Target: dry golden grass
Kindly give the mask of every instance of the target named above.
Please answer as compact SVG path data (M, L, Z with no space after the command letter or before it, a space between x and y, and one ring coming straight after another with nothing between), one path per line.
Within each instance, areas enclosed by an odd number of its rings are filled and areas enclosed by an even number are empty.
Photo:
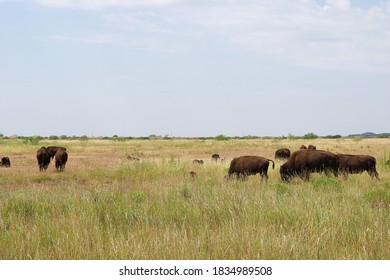
M2 139L0 143L0 156L8 155L11 160L11 169L0 168L0 259L390 259L390 167L384 163L390 158L390 139L318 139L312 140L264 139L216 141L212 140L132 140L122 141L102 140L42 141L37 145L30 145L18 140ZM259 176L254 176L245 181L225 181L223 177L226 173L231 159L241 155L259 155L273 159L275 150L284 147L295 150L302 145L316 144L317 149L356 154L369 154L376 157L380 180L374 180L365 173L344 178L325 177L315 173L307 183L296 179L290 184L281 183L279 172L280 161L276 161L275 170L269 169L269 184L262 184ZM53 162L45 173L39 173L35 155L39 146L58 145L67 147L69 159L64 173L56 173ZM218 152L225 161L213 164L210 156ZM203 159L205 164L199 165L192 163L192 159ZM197 173L196 179L189 176L190 170ZM139 162L128 159L128 155L139 158Z

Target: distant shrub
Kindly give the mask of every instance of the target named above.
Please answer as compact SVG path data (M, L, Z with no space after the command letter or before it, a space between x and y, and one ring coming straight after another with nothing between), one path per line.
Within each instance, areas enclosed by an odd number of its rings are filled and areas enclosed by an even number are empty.
M33 136L31 137L27 137L23 138L23 143L29 145L36 145L44 138L40 136Z
M240 138L245 139L255 139L259 137L251 135L247 135Z
M333 139L337 139L342 138L342 136L337 134L338 135L328 135L322 138Z
M121 142L126 141L126 138L124 137L119 137L118 135L114 135L112 138L112 140Z
M214 139L218 141L224 141L229 140L229 137L226 136L222 134L220 134L214 137Z
M306 134L301 138L306 139L314 139L318 138L318 135L315 134L311 132Z
M288 134L287 139L292 140L300 139L300 137L290 134Z

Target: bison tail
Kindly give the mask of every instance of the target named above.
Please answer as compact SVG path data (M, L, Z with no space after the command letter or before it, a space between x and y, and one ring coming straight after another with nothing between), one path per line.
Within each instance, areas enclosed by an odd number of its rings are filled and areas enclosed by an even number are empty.
M274 161L269 159L269 161L271 161L273 165L272 164L272 169L274 169L275 165Z

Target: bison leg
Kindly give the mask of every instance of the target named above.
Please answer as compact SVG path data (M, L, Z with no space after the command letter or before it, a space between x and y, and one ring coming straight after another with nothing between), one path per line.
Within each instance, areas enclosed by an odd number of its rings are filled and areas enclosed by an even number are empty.
M310 176L310 172L306 170L301 172L300 171L299 176L300 178L305 181L309 181Z
M269 176L268 178L267 172L261 172L260 175L261 179L267 183Z
M372 169L368 170L369 175L373 178L376 177L374 178L379 179L379 175L377 171L375 169Z

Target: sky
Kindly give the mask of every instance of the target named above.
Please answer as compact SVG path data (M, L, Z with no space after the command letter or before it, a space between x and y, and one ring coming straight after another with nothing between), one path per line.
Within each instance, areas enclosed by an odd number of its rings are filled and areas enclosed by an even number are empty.
M210 137L222 134L228 136L298 136L313 132L320 136L368 132L381 133L390 131L390 0L359 1L355 0L151 0L0 0L0 89L1 107L0 134L8 136L60 135L77 136L140 136L159 135L175 137Z

